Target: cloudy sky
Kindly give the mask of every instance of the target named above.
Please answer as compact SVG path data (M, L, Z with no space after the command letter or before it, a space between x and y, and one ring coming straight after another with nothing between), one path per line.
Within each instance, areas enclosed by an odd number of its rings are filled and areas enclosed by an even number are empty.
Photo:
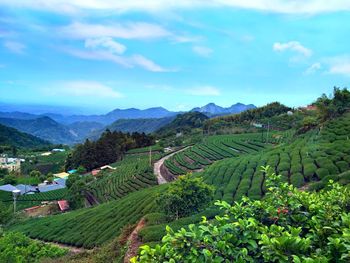
M90 108L90 112L99 112L117 108L162 106L172 110L185 110L211 102L226 106L239 102L259 105L278 100L290 106L306 105L322 93L329 94L334 86L349 87L350 75L350 0L333 0L331 6L327 0L290 1L286 0L179 0L175 1L109 0L0 0L0 102L49 105L59 105Z

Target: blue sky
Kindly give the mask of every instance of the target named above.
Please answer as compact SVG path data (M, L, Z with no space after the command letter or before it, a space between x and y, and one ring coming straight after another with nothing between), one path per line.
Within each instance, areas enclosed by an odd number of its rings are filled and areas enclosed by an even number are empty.
M226 107L238 102L262 105L272 101L280 101L290 106L305 105L323 93L331 93L333 86L347 87L350 79L350 1L334 0L330 8L328 1L322 0L289 1L275 0L224 0L202 1L193 0L157 1L65 0L37 1L0 0L0 101L10 103L70 106L84 108L91 112L102 112L117 108L162 106L171 110L186 110L212 102Z

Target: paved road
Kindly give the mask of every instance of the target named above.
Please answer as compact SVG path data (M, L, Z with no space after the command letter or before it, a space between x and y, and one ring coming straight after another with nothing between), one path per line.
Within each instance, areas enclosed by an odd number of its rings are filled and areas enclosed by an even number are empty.
M162 175L161 172L161 167L164 163L164 161L168 159L177 153L181 152L193 146L188 146L180 150L174 152L164 157L157 161L154 165L154 174L155 174L157 178L158 184L164 184L168 182Z

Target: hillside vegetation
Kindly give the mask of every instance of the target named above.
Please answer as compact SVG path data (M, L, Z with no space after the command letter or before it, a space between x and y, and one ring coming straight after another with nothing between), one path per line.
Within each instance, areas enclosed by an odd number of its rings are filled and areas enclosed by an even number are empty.
M72 153L68 157L66 161L66 170L75 169L80 166L84 167L88 171L117 161L122 159L123 155L129 150L135 148L148 146L154 144L153 137L147 135L143 133L138 133L126 134L119 132L114 131L106 130L101 136L98 140L94 141L86 140L84 144L80 144L75 147Z
M62 143L67 144L77 143L80 139L74 131L48 117L44 116L39 118L26 120L20 119L4 118L0 118L0 122L4 125L12 127L19 130L30 134L51 142L51 143L58 144Z
M116 121L108 126L107 127L109 130L114 131L120 131L125 133L128 132L151 133L170 123L174 118L175 117L168 117L164 118L160 118L138 119L121 119Z
M0 145L9 146L21 147L26 148L32 148L46 146L50 145L50 142L44 140L29 134L21 132L13 128L5 126L1 124L0 125Z
M176 116L176 118L169 123L158 130L156 132L157 135L166 137L167 136L175 135L177 133L190 133L192 129L201 128L205 120L209 119L207 116L202 113L198 112L187 112L189 113L180 114Z

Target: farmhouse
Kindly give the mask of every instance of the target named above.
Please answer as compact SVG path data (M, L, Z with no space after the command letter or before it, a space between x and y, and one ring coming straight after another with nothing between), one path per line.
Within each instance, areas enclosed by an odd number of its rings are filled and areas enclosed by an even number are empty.
M20 171L21 167L21 161L25 161L18 158L10 158L6 155L2 155L0 158L0 168L5 169L6 169L11 172L11 171L16 172Z

